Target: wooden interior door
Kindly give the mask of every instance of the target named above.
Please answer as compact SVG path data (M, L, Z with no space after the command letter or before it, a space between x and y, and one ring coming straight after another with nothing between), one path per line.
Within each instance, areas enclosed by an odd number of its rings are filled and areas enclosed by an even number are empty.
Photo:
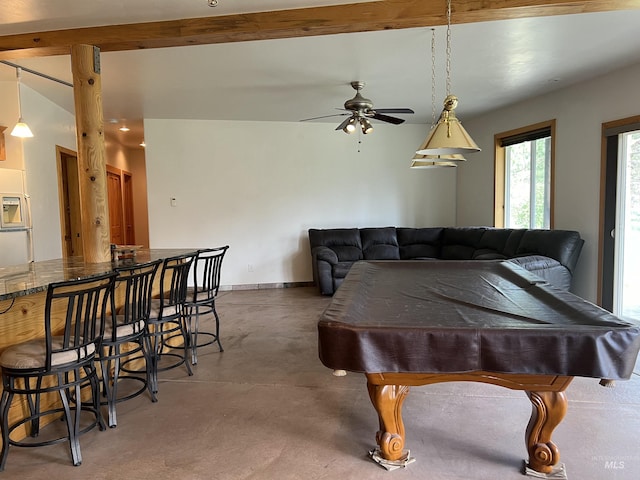
M133 175L123 170L107 165L107 186L111 239L110 240L112 244L123 245L135 245L135 227L133 201L134 194L133 189Z
M59 201L60 209L62 244L62 254L63 258L71 256L83 256L82 232L77 152L56 146L58 169Z
M107 181L108 203L110 227L110 240L112 244L122 245L125 244L124 227L123 203L122 184L120 171L107 165Z

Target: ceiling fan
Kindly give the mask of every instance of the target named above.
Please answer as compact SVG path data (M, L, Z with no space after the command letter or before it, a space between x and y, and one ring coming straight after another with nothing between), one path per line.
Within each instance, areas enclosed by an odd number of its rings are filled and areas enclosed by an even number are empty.
M342 113L310 118L301 121L306 121L337 116L349 115L344 121L337 126L335 130L343 130L345 133L350 134L356 131L359 124L363 134L367 134L373 131L373 127L369 119L373 119L397 125L402 123L406 120L399 118L387 115L388 113L403 114L414 114L413 110L409 108L374 109L373 102L369 99L362 96L360 92L366 83L359 81L354 81L350 84L356 91L356 95L344 103L344 109L347 113Z

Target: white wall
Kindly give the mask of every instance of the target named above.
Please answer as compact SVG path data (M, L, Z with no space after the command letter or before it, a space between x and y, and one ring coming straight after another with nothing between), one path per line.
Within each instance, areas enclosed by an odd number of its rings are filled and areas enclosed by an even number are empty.
M334 131L333 124L146 119L145 123L146 157L148 186L150 247L155 248L180 247L207 247L229 244L230 249L225 260L222 284L232 285L311 281L312 277L307 232L308 228L453 225L455 216L455 169L413 170L408 168L413 154L426 135L426 127L413 125L393 126L376 123L374 133L362 137L358 154L358 136ZM176 207L171 207L170 197L176 197Z
M34 260L39 261L62 257L62 251L56 156L56 145L76 151L75 117L33 90L22 84L22 115L34 134L34 138L22 139L26 174L26 189L31 198L34 250Z
M640 64L580 84L472 119L463 119L465 127L481 148L482 152L468 156L468 162L458 170L456 220L458 225L493 225L493 187L494 175L493 142L494 134L551 119L557 119L556 133L555 182L555 228L577 230L586 241L574 277L573 292L591 301L595 301L597 297L597 270L601 149L601 123L640 114L640 96L637 89L640 84Z
M4 133L6 153L6 160L0 162L0 168L8 168L18 170L24 170L23 154L22 147L22 140L11 136L10 133L18 119L18 102L16 82L6 82L0 82L0 125L7 127Z

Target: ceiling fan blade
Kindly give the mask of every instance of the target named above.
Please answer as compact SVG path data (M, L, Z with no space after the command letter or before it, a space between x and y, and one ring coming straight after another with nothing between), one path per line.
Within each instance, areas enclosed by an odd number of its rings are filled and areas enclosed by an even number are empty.
M386 113L407 114L413 114L415 113L412 109L408 108L397 108L381 109L375 108L374 110L379 113Z
M303 119L298 121L305 122L303 121L308 121L325 118L334 117L339 116L350 115L350 113L336 113L338 114L334 114L328 115L315 117Z
M344 129L351 119L352 117L350 116L344 120L340 125L337 126L335 130L340 130Z
M376 112L376 113L371 116L371 118L385 122L390 123L397 125L402 123L406 121L403 119L398 118L380 114Z

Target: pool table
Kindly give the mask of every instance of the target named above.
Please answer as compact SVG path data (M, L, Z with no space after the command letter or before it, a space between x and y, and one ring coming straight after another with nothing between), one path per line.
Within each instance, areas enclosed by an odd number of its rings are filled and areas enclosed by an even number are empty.
M401 407L410 387L450 381L469 381L487 383L525 392L532 403L532 414L526 429L527 469L544 474L552 472L559 462L559 450L552 440L553 429L562 421L567 409L566 389L575 376L599 378L608 381L630 378L640 347L640 327L621 320L603 309L568 292L554 287L527 271L509 262L495 261L396 261L357 262L351 270L318 322L319 355L323 364L331 369L365 373L370 398L379 416L379 430L376 435L375 459L385 467L402 465L408 461Z

